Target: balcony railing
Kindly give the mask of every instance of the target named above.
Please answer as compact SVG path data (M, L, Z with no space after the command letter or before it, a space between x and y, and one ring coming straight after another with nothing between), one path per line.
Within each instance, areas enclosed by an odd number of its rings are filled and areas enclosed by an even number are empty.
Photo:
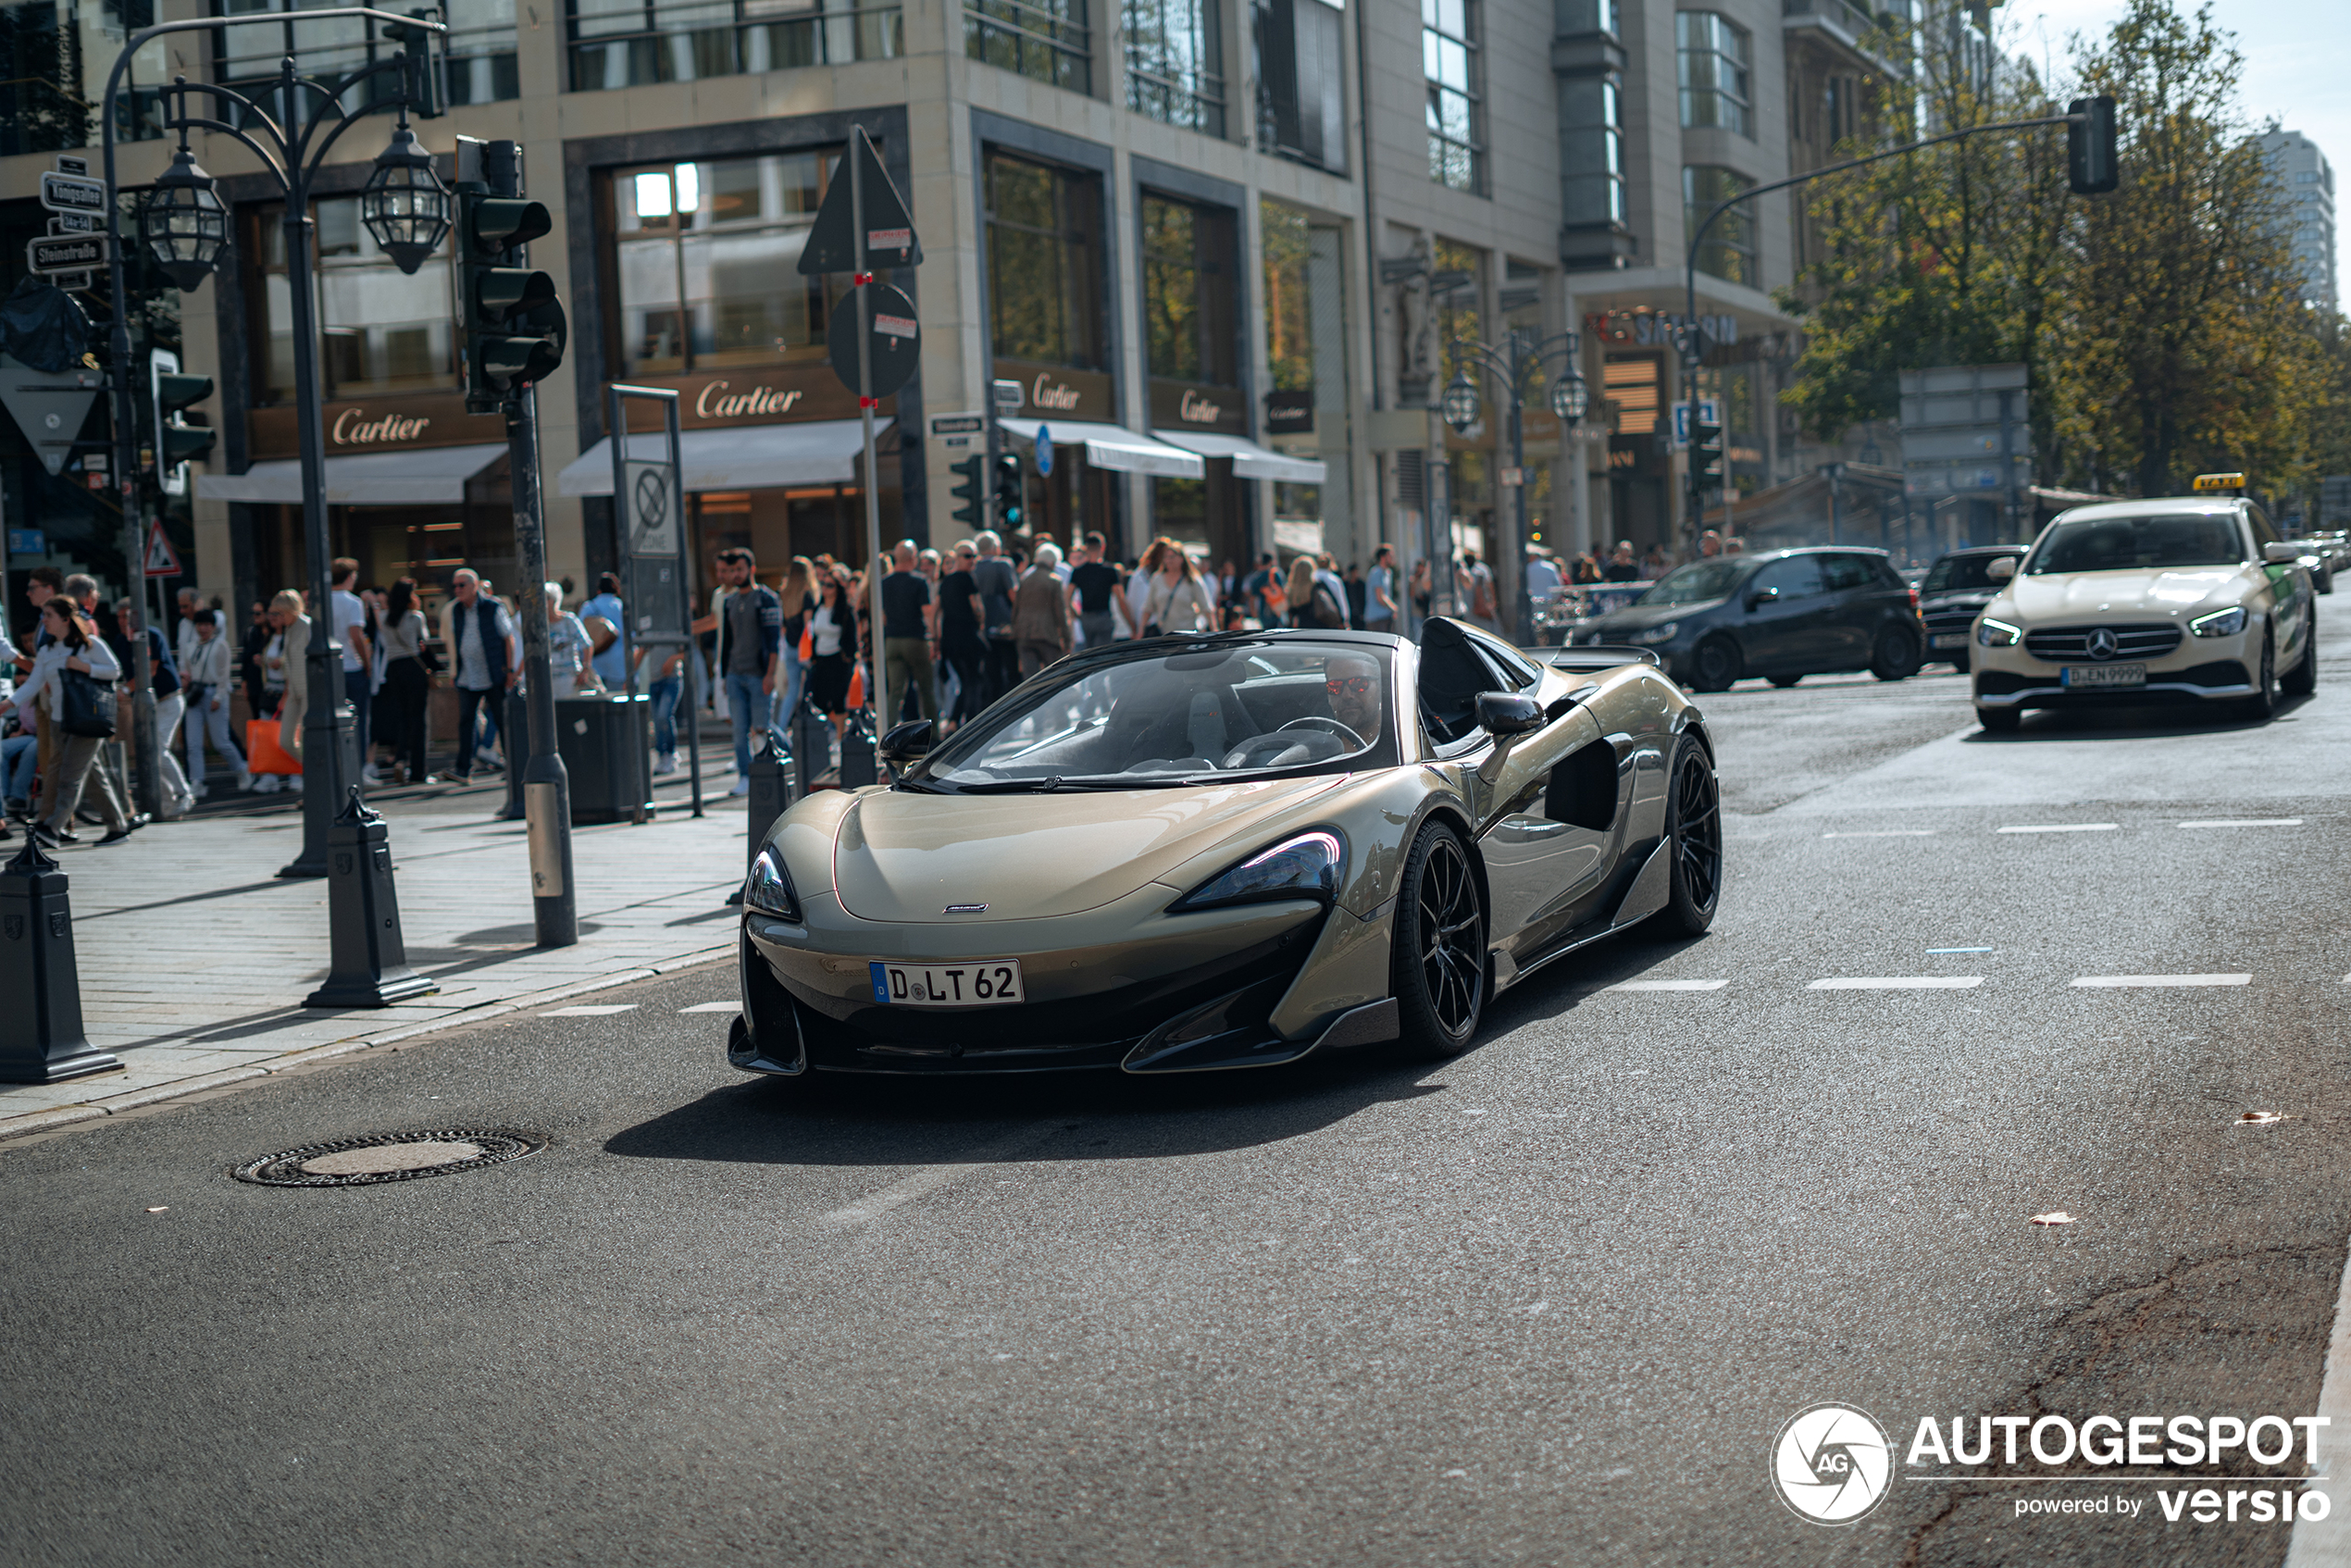
M901 57L904 53L903 18L899 6L807 11L776 16L777 7L746 0L739 6L691 4L653 9L653 27L609 31L617 17L576 17L569 83L575 92ZM648 14L633 6L627 14L631 22Z
M1909 15L1906 0L1888 0L1877 15L1849 0L1783 0L1784 24L1820 25L1831 37L1876 68L1890 75L1900 74L1897 63L1869 47L1872 33L1880 24L1880 15L1890 20L1902 21Z

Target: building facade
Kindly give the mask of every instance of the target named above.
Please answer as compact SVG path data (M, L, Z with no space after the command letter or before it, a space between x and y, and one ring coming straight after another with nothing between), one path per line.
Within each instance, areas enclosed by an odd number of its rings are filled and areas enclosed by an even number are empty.
M2340 303L2336 251L2335 179L2331 164L2317 144L2298 131L2278 131L2264 133L2258 139L2269 163L2277 197L2283 205L2289 256L2302 281L2302 301L2332 314Z

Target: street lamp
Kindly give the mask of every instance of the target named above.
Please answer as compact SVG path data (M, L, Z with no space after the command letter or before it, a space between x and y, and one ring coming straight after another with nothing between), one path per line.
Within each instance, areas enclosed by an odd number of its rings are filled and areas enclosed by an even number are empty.
M1458 372L1441 395L1442 417L1447 424L1458 433L1464 434L1478 422L1481 411L1477 389L1464 372Z
M209 276L227 240L227 210L216 193L213 179L194 161L183 130L180 144L167 171L157 180L139 218L141 236L157 263L181 292L194 290Z
M1569 376L1553 383L1551 403L1554 415L1570 427L1580 423L1589 406L1589 391L1587 382L1578 368L1572 368Z
M361 219L381 250L407 275L413 275L436 253L451 229L452 193L439 178L429 155L418 144L408 125L404 107L391 143L378 157L361 197Z
M1534 641L1534 608L1526 579L1524 553L1529 530L1524 464L1524 418L1526 392L1546 367L1555 362L1565 367L1566 374L1555 380L1550 399L1554 412L1572 426L1588 407L1590 391L1577 366L1580 334L1566 331L1540 341L1515 330L1498 346L1462 338L1453 344L1455 357L1492 376L1508 400L1511 446L1510 478L1515 477L1514 536L1508 560L1516 583L1516 638L1524 645ZM1449 383L1440 400L1444 418L1455 430L1464 432L1480 416L1478 389L1464 369Z

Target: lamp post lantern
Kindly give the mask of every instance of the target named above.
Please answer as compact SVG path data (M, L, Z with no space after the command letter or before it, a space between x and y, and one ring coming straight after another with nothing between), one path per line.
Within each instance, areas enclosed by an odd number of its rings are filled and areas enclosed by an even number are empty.
M1529 523L1524 468L1524 400L1544 370L1556 363L1565 370L1553 380L1549 402L1555 414L1572 429L1589 406L1589 390L1579 366L1580 334L1570 331L1537 340L1529 333L1513 330L1499 346L1464 338L1452 344L1457 357L1492 376L1507 398L1511 446L1510 469L1516 479L1510 559L1516 587L1514 639L1522 645L1532 644L1535 635L1535 611L1524 568ZM1459 432L1477 423L1480 395L1465 367L1448 386L1442 397L1444 418Z

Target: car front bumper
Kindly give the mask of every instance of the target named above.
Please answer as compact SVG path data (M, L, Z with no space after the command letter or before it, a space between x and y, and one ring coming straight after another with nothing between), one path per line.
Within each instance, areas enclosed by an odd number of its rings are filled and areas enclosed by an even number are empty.
M2118 659L2111 663L2146 665L2144 684L2082 687L2066 684L2065 671L2071 667L2099 667L2095 660L2049 660L2031 654L2023 645L1994 649L1972 642L1968 648L1974 701L1979 707L1993 709L2232 701L2254 695L2260 623L2233 637L2208 638L2184 637L2171 653L2142 660Z

